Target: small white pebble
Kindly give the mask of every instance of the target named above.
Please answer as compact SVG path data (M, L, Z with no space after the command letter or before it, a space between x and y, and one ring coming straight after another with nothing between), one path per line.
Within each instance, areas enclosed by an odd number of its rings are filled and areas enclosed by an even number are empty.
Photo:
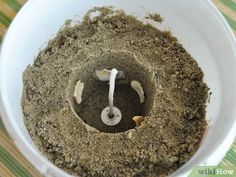
M127 138L128 137L130 140L132 137L132 132L128 132Z

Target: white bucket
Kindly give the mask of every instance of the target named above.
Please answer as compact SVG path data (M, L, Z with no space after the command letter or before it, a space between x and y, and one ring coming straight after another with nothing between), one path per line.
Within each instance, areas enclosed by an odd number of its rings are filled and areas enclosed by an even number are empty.
M27 66L32 63L40 48L44 47L49 39L52 38L67 19L81 19L86 11L95 6L106 6L111 5L124 10L128 13L140 18L142 21L147 13L160 13L164 18L163 24L157 27L164 29L170 29L173 33L197 61L205 73L205 80L213 93L207 109L207 117L209 124L206 134L199 149L192 159L173 174L173 176L186 176L193 167L200 164L209 165L217 165L229 148L235 136L236 120L236 46L234 35L229 26L210 1L204 0L101 0L43 0L37 1L33 0L29 0L19 13L11 25L4 40L2 47L0 65L0 109L3 120L10 135L19 149L23 154L36 168L39 171L46 176L66 177L70 176L45 159L33 144L24 124L20 103L22 91L22 73Z

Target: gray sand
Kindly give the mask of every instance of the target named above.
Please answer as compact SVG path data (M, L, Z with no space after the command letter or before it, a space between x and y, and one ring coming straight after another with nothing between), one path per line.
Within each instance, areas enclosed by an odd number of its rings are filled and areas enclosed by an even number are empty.
M199 145L206 126L205 114L206 102L208 95L208 89L203 80L203 73L194 59L170 33L157 30L149 24L145 25L131 16L127 16L121 11L114 12L111 8L96 8L88 12L81 24L74 26L67 24L38 56L32 66L28 66L24 73L23 79L24 83L24 90L22 100L22 107L25 119L25 123L34 142L42 153L52 162L59 167L76 176L116 177L141 176L166 176L174 171L190 159L196 151ZM94 69L113 68L127 72L126 80L118 81L115 96L115 105L120 108L123 114L122 122L116 126L112 127L105 126L101 121L100 114L103 108L107 106L108 84L97 80L94 74ZM144 104L139 103L138 95L129 86L130 80L137 80L143 85L146 96ZM79 106L74 100L73 95L75 84L80 79L85 85L82 102ZM136 115L142 115L146 118L137 128L131 118ZM94 11L101 11L100 15L90 20L90 14Z

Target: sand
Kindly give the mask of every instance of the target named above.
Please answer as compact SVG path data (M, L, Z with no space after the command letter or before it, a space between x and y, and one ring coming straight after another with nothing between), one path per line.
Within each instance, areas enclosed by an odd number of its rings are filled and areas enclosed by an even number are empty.
M116 11L107 7L91 9L80 24L72 25L68 22L39 54L32 65L27 67L23 76L24 87L22 99L22 108L27 128L34 142L42 153L53 163L67 172L76 176L116 177L141 176L167 176L188 161L194 154L198 148L206 126L206 103L208 96L208 87L203 81L204 74L198 64L169 31L161 31L148 24L143 24L134 17L127 15L121 10ZM108 106L107 96L108 92L108 84L100 81L96 78L94 73L95 69L105 69L115 68L126 72L126 78L117 82L115 94L115 106L119 107L122 113L122 121L114 127L109 127L103 124L100 115L104 107ZM74 86L79 79L85 84L81 104L77 104L73 97ZM145 92L145 102L140 104L138 95L130 86L131 80L137 80L142 84ZM132 117L137 115L146 117L140 126L135 126ZM99 15L92 18L91 14L96 11Z

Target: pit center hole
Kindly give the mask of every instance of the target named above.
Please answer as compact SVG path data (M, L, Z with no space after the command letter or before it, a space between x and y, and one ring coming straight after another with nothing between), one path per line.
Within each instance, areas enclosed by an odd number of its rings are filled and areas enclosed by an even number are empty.
M118 124L114 126L108 126L103 123L100 116L103 109L108 106L108 100L107 95L109 90L108 86L109 85L104 83L100 83L96 90L92 93L91 93L90 97L85 98L81 104L78 108L77 113L85 123L103 132L108 132L112 133L121 132L131 129L135 127L135 123L131 118L137 115L142 115L142 105L139 100L139 98L137 94L128 84L122 85L116 85L116 88L114 96L114 105L119 108L122 114L122 118L119 124Z
M131 119L135 116L147 116L152 108L153 102L154 87L151 78L153 78L146 68L141 65L134 59L133 55L128 54L125 52L110 52L107 54L105 54L96 58L90 58L87 63L82 67L77 69L72 76L74 81L72 83L70 87L70 92L73 93L75 83L79 80L84 83L84 88L82 97L82 101L79 105L75 101L72 94L69 99L71 102L72 108L79 118L85 123L92 127L93 127L102 132L110 133L114 133L123 132L136 127L135 122ZM104 108L109 106L108 96L109 90L109 86L108 82L104 82L99 80L95 77L95 70L107 69L111 69L115 68L120 71L124 71L126 76L125 80L116 80L116 84L114 96L114 106L120 110L122 114L122 119L117 125L113 126L109 126L103 123L101 119L101 114ZM140 99L136 91L131 87L130 83L132 80L136 80L142 84L145 94L145 102L140 104Z

